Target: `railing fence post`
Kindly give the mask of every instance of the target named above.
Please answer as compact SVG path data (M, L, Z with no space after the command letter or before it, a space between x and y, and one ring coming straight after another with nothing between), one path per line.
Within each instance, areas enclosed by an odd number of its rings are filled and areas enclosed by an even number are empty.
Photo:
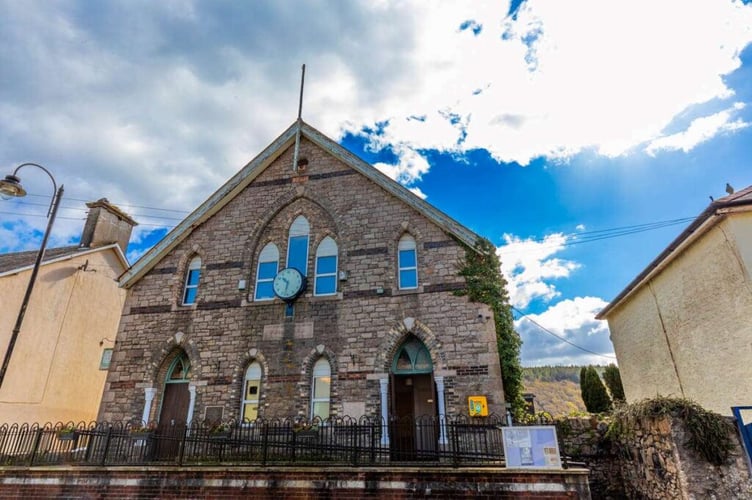
M40 427L35 434L34 438L34 442L30 459L30 466L33 466L38 449L44 429Z
M105 435L105 444L102 455L101 465L105 465L107 461L107 456L109 452L110 443L111 439L112 431L112 425L107 425L107 431Z

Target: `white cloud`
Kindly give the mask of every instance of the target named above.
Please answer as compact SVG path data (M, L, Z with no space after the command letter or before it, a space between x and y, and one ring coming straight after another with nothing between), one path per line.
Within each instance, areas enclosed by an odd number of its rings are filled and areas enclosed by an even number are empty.
M607 322L595 319L595 314L608 304L598 297L578 297L573 299L562 300L540 314L530 314L515 321L515 328L521 336L523 343L521 354L523 366L552 365L566 365L607 364L616 362ZM558 338L545 331L541 327L560 337ZM580 349L572 344L585 349Z
M531 238L525 240L510 234L504 234L505 244L497 248L497 253L501 261L501 270L508 282L508 289L510 297L510 303L517 308L524 308L534 299L538 298L549 301L560 295L551 280L567 277L580 266L574 262L554 257L552 257L563 249L567 239L565 235L557 233L546 236L542 241L537 241Z
M693 105L734 96L721 78L740 67L739 52L752 41L752 7L738 2L700 2L670 1L604 2L596 0L565 2L530 0L524 3L516 20L504 17L506 6L495 2L467 5L463 9L432 7L415 18L418 37L413 60L423 78L413 84L413 93L396 94L383 103L392 111L388 125L373 139L375 144L399 145L401 149L435 149L460 152L478 148L488 150L496 160L526 164L537 156L564 159L588 147L608 156L618 156L660 136L662 131L679 113ZM457 31L457 20L466 17L483 27L476 37L471 30ZM423 116L423 120L408 120L411 115Z
M674 134L657 138L650 143L646 149L649 154L654 156L659 150L680 150L687 152L699 144L708 140L722 132L728 132L747 127L751 124L739 118L732 121L733 114L746 106L742 103L735 103L733 107L711 115L698 118L692 121L688 128L684 131Z
M389 147L398 157L396 164L378 167L411 188L431 168L421 151L432 149L460 154L478 148L488 150L495 159L525 164L535 157L565 158L587 147L614 156L659 138L665 127L688 106L734 96L722 78L740 66L739 52L752 40L752 6L739 2L715 0L688 2L681 0L620 2L527 0L515 20L506 17L509 2L438 0L434 2L301 2L293 8L286 2L248 2L232 4L180 1L124 3L71 1L67 2L4 2L0 26L0 66L7 75L0 92L0 166L35 161L49 167L67 190L67 201L108 198L116 204L191 210L294 121L297 110L299 63L307 63L303 118L332 137L370 127L380 132L367 135L375 147ZM731 117L726 125L698 124L682 145L698 134L702 139L743 125ZM81 222L61 222L55 226L63 241L79 236ZM44 227L44 220L28 220L37 229Z

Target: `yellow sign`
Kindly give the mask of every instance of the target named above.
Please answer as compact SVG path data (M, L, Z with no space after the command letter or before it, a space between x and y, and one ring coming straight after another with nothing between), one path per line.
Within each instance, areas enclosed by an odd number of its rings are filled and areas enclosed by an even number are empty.
M485 396L468 396L469 414L471 416L488 416L487 400Z

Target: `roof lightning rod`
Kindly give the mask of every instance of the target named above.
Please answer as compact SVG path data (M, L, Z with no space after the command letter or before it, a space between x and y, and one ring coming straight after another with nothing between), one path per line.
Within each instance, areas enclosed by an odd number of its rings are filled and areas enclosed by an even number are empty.
M297 121L297 127L293 161L293 171L296 172L298 171L298 162L300 139L301 135L302 119L302 108L303 94L305 74L305 64L303 63L301 71L301 79L300 88L299 103Z

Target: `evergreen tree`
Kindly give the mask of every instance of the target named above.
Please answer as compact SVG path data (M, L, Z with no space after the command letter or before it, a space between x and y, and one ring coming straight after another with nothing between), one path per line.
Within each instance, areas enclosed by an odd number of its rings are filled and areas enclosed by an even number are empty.
M486 304L491 307L494 316L497 339L497 346L502 373L502 380L506 401L512 404L513 412L524 411L525 402L522 393L522 369L520 361L520 349L522 342L518 334L514 329L513 318L506 288L507 283L502 274L495 246L488 240L484 238L475 243L475 250L466 247L465 259L459 264L459 275L466 279L466 288L456 292L457 295L466 296L472 301Z
M609 364L604 371L603 378L608 388L614 402L625 402L625 395L618 367L614 364Z
M610 411L612 407L612 402L607 393L606 388L597 372L595 368L591 365L585 370L584 379L584 383L581 381L582 394L583 400L589 413L600 413Z
M585 399L585 393L586 381L585 383L587 372L587 368L588 367L584 366L580 369L579 381L583 402Z

